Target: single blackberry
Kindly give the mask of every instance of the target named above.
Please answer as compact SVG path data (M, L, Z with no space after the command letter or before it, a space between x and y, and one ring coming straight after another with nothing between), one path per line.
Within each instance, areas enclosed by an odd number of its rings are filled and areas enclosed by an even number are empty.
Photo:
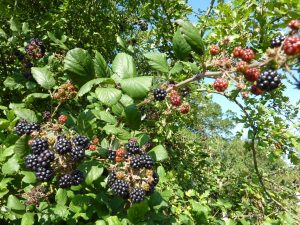
M156 186L158 184L159 180L159 176L157 172L153 171L153 176L152 174L153 180L152 184L153 182Z
M85 155L85 148L84 150L82 146L77 146L73 148L72 147L71 153L71 157L73 161L79 161L83 159Z
M135 169L141 168L145 166L145 160L144 156L134 156L131 158L130 165L131 167Z
M21 136L21 135L26 134L27 134L28 130L29 132L28 127L28 123L25 121L22 120L18 122L14 129L15 129L16 133Z
M31 134L31 132L40 130L40 125L36 123L32 123L28 124L30 132Z
M117 180L116 176L116 172L114 171L112 171L109 175L107 181L107 185L108 183L109 187L113 187L112 186L115 182Z
M282 35L280 35L276 37L271 40L271 42L270 47L273 48L280 47L282 43L285 39L286 38Z
M114 193L123 198L128 198L129 194L129 185L126 181L122 180L116 180L113 184L111 188Z
M37 138L33 140L31 146L32 150L34 154L39 154L46 150L48 150L49 146L48 141L47 139Z
M88 138L84 136L78 135L77 137L73 138L73 142L76 146L80 146L84 148L85 149L87 149L89 145L89 140Z
M54 172L52 168L48 167L49 168L39 167L37 170L36 175L37 179L41 180L42 181L49 181L53 178L54 174Z
M264 72L263 72L259 78L257 82L257 87L262 90L267 91L271 91L277 88L281 82L279 74L276 72L278 71L268 70Z
M145 199L145 193L146 195L145 191L139 188L133 188L133 189L130 193L130 201L131 199L132 203L136 203L141 202Z
M47 120L51 119L51 112L47 111L44 111L43 114L43 118L45 121L49 121Z
M180 89L181 95L181 96L185 97L189 95L190 93L190 88L186 87L184 87Z
M125 145L125 147L128 151L129 152L133 153L134 154L139 154L140 152L140 150L139 145L136 140L129 140L128 144Z
M46 50L44 45L42 41L37 38L32 38L29 43L26 47L25 50L28 55L36 59L42 58L45 54L45 50Z
M110 150L108 152L108 160L110 160L115 161L116 155L116 151Z
M38 160L38 156L33 154L30 154L26 156L25 161L25 166L29 169L34 170L32 171L37 171L38 168L41 167L41 166Z
M77 185L81 184L84 180L84 174L79 170L74 170L71 174L73 181L72 180L72 185Z
M73 179L71 175L72 174L65 174L59 178L58 185L61 188L67 188L71 187L73 183Z
M155 89L153 92L153 93L155 100L162 101L166 98L167 94L166 90L165 89L157 88L159 89Z
M51 162L53 162L55 157L53 153L49 150L44 150L46 151L41 152L37 159L38 163L39 161L40 166L44 167L48 167L49 166Z
M57 139L55 146L56 149L58 153L63 154L71 151L72 149L72 145L70 141L68 140L63 136L58 136Z
M140 156L144 158L144 167L148 169L149 169L153 168L154 164L153 160L151 156L147 154L146 154L142 156Z

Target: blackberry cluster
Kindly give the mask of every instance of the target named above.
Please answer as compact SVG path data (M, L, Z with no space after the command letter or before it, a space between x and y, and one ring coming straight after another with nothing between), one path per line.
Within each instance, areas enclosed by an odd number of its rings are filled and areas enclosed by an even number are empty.
M108 152L108 159L114 161L116 157L116 151L110 150Z
M21 136L22 135L26 134L30 134L34 131L38 131L40 128L39 124L35 123L29 123L23 120L22 120L18 122L14 129L15 129L16 133Z
M57 139L57 141L55 145L56 151L61 154L64 154L68 152L71 152L72 148L72 143L63 136L58 136Z
M282 35L280 35L276 37L271 40L271 42L270 47L273 48L280 47L282 43L285 39L286 38Z
M85 154L85 149L81 146L75 146L77 147L73 147L71 151L71 157L73 161L80 161L84 158Z
M144 154L145 155L134 156L132 157L130 162L130 166L135 169L141 168L145 167L143 168L151 169L154 165L154 163L150 155Z
M84 147L82 148L87 148L89 144L89 140L88 138L84 136L79 135L73 139L73 143L77 146Z
M50 181L54 176L54 172L52 168L50 167L38 167L37 172L36 170L36 175L37 179L41 180L42 181Z
M133 203L137 203L142 202L145 198L146 193L145 192L143 189L138 188L134 188L130 193L130 199Z
M72 186L73 185L78 185L82 183L84 179L84 176L82 172L78 170L74 170L73 172L66 174L60 177L58 183L59 187L64 188L68 188Z
M162 101L166 98L167 94L166 90L164 89L158 88L160 89L155 89L153 92L153 93L155 100L160 101Z
M26 47L25 50L28 55L33 58L38 59L42 58L45 54L45 50L46 50L44 45L42 41L37 38L32 38L29 43Z
M122 180L116 180L111 187L113 192L119 196L123 198L128 198L129 194L129 185L126 181Z
M140 153L140 148L138 142L135 140L130 140L129 139L128 144L125 145L126 148L128 152L133 153L131 154L136 154Z
M281 82L281 80L279 74L276 72L278 71L268 70L264 72L263 72L259 78L257 82L257 87L262 90L265 91L271 91L277 88Z

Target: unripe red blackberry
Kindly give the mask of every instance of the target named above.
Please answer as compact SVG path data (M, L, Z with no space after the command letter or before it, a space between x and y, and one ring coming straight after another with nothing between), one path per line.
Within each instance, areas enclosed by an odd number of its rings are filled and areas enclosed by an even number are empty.
M116 156L115 161L118 162L123 162L124 161L124 157Z
M170 101L173 106L180 106L182 102L181 101L181 97L178 95L173 95L170 97Z
M235 47L233 51L233 56L237 58L240 58L242 54L243 50L243 48L239 46L237 47Z
M262 90L257 87L257 85L252 85L250 90L252 94L253 93L255 95L261 95L263 92L263 90Z
M220 52L220 47L217 45L213 45L209 47L211 48L209 50L211 55L218 55Z
M244 61L240 61L236 66L236 71L240 72L244 74L245 74L248 68L249 68L249 64L248 63Z
M116 156L120 157L124 157L124 156L126 152L124 148L120 148L116 150Z
M167 94L166 90L164 89L158 88L160 89L155 89L153 92L153 93L155 100L160 101L162 101L166 98Z
M263 72L257 82L257 87L262 90L265 91L271 91L277 88L281 82L281 80L279 74L276 72L278 71L268 70L264 72Z
M90 144L89 147L90 152L91 151L95 151L97 148L97 146L93 144Z
M130 193L130 199L132 202L133 203L137 203L142 202L145 198L146 193L145 192L143 189L139 188L133 188Z
M42 58L45 54L45 47L42 41L36 38L32 38L29 43L26 47L25 50L30 57L37 59Z
M291 29L296 30L298 30L300 27L300 20L294 20L290 21L290 23L288 25Z
M255 81L259 78L260 74L260 69L255 67L253 68L248 68L245 74L244 75L245 79L250 82L254 82Z
M213 87L216 91L221 92L225 91L227 89L228 85L228 81L226 79L222 78L218 78L214 81L213 86Z
M58 119L58 120L60 124L65 124L67 122L68 118L68 116L66 115L60 115Z
M285 54L290 55L296 55L300 53L300 37L298 35L294 35L286 38L283 45L283 49L285 53Z
M249 62L255 58L255 55L252 49L248 48L247 48L243 50L241 54L241 59L244 61Z
M282 35L280 35L276 37L271 40L271 42L270 47L273 48L280 47L282 43L285 39L286 38Z
M186 114L189 113L190 109L190 108L189 104L183 104L182 106L181 104L180 111L182 114Z
M179 95L177 90L173 89L169 92L169 94L170 96Z
M229 58L225 57L220 59L219 59L217 63L218 66L221 67L226 68L230 68L231 66L231 62Z

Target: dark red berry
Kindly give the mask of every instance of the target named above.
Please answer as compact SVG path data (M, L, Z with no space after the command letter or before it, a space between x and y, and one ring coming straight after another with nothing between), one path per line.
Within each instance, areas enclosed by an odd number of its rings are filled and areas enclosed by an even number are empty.
M68 116L66 115L60 115L58 119L58 120L60 124L65 124L67 122L68 118Z
M263 92L263 90L262 90L257 87L257 85L252 85L250 90L252 94L253 93L255 95L261 95Z
M254 82L255 81L259 78L260 74L260 69L255 67L253 68L249 68L247 69L245 74L244 75L245 79L250 82Z
M190 108L189 104L183 104L182 106L181 104L180 111L182 114L186 114L189 113L190 109Z
M294 20L290 21L290 23L288 25L291 29L296 30L298 30L300 27L300 20Z
M248 63L244 61L242 61L238 62L238 64L236 65L236 69L237 71L242 73L245 74L249 66L249 64Z
M298 35L294 35L289 37L284 41L284 43L283 47L285 54L290 55L296 55L300 53L300 37Z
M239 46L237 47L235 47L233 51L233 56L237 58L240 58L242 54L243 50L243 48Z
M181 104L181 97L178 95L173 95L170 97L170 101L173 106L180 106Z
M226 79L222 78L218 78L214 81L213 85L214 89L219 92L222 92L226 90L228 86L228 81Z
M217 45L213 45L209 47L211 48L209 50L211 55L218 55L220 52L220 47Z
M252 49L247 48L243 50L241 54L241 59L244 61L249 62L255 58L255 55Z

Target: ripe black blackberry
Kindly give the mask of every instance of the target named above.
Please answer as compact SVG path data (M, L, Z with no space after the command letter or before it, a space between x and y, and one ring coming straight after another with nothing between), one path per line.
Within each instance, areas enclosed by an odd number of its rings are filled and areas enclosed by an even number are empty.
M129 140L127 144L126 143L125 147L128 151L129 152L133 153L134 154L138 154L140 153L140 149L139 145L136 140Z
M81 146L77 146L73 148L72 147L71 153L71 157L73 161L79 161L83 159L85 155L85 149Z
M77 137L73 138L73 142L76 146L80 146L84 148L84 149L88 148L89 144L89 140L88 138L84 136L78 135Z
M153 93L155 100L162 101L166 98L167 94L166 90L165 89L157 88L159 89L155 89L153 92Z
M257 87L262 90L267 91L271 91L277 88L278 88L279 84L281 83L280 76L277 72L278 71L268 70L264 72L263 72L259 78L257 82Z
M128 159L133 156L133 153L127 151L124 156L125 159Z
M51 112L47 111L44 111L43 114L43 118L46 122L47 121L51 118Z
M42 181L49 181L53 178L54 174L54 172L52 168L48 167L49 168L39 167L37 170L36 175L37 179L41 180Z
M280 47L282 43L285 39L286 38L282 35L280 35L276 37L271 40L271 42L270 47L273 48Z
M115 161L116 155L116 151L110 150L108 152L108 160L110 160Z
M190 88L186 87L184 87L180 89L181 95L181 96L185 97L189 95L190 93Z
M147 154L145 154L142 156L144 159L144 167L148 169L149 169L153 168L154 164L153 160L151 156Z
M158 176L157 172L153 171L153 176L152 174L153 178L153 182L151 183L155 183L153 184L157 185L159 181L159 174Z
M117 180L116 176L116 172L114 171L112 171L109 175L107 181L107 185L108 183L109 187L113 187L112 186L115 182Z
M62 136L58 136L57 139L55 146L55 150L56 149L58 153L63 154L71 151L72 149L72 145L70 141L65 138L67 137Z
M29 134L34 131L40 129L40 126L36 123L29 123L24 120L20 120L22 121L19 121L15 127L15 130L18 135Z
M73 183L73 179L71 175L72 174L65 174L59 178L58 185L61 188L67 188L71 187Z
M71 172L72 180L73 178L72 185L77 185L81 184L84 180L84 174L79 170L73 170L75 171Z
M47 139L37 138L33 140L31 146L33 153L38 155L49 148L48 140Z
M123 198L128 198L129 194L129 185L126 181L122 180L117 180L113 183L112 188L111 186L113 192Z
M145 166L145 161L144 156L134 156L131 158L130 165L131 167L135 169L137 169L141 168Z
M145 191L139 188L133 188L133 189L130 193L130 199L132 202L133 203L137 203L141 202L145 199L145 195L146 195Z
M33 154L30 154L26 156L25 161L25 166L29 169L34 170L32 171L37 171L40 166L41 168L41 166L38 160L38 156Z
M51 150L46 150L42 152L41 152L37 159L37 160L39 163L41 167L46 167L50 166L50 163L54 161L55 156L54 156L53 152L49 151Z

